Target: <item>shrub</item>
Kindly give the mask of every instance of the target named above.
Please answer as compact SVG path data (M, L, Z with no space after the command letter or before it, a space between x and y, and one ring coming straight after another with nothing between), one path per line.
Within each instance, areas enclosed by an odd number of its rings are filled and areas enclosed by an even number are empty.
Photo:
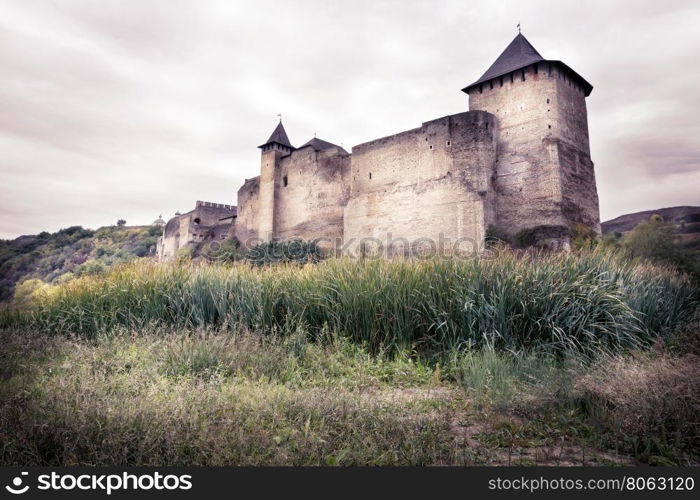
M579 223L575 223L570 226L571 238L571 245L574 250L580 250L586 248L591 248L597 243L598 234L588 226Z
M241 251L241 243L237 238L233 237L220 242L218 241L214 241L207 244L200 250L200 256L210 262L218 262L223 263L239 261L245 259L245 253Z
M26 308L33 304L38 296L48 285L39 279L27 279L18 284L15 289L15 294L12 302L15 307L22 308Z
M510 237L505 231L498 227L490 224L486 231L485 236L485 245L488 247L492 247L497 246L500 244L510 244Z
M90 276L99 275L105 272L106 268L101 262L94 260L90 260L81 265L82 266L77 267L74 274L77 276L81 276L86 275Z
M533 246L535 246L538 241L536 229L532 228L525 228L516 233L515 238L515 243L518 248L527 248Z
M275 263L297 263L301 264L312 263L316 263L323 259L324 255L322 250L316 242L307 242L299 240L281 242L273 241L257 245L248 251L245 258L252 263L259 266Z
M181 248L177 250L176 255L176 261L181 263L186 262L192 260L194 253L194 248L190 246L186 246Z
M571 229L565 226L551 225L541 225L535 227L525 228L516 233L515 238L516 247L523 249L531 247L536 247L547 248L547 240L569 238Z
M626 252L632 257L641 257L656 260L661 260L672 261L678 258L679 251L675 244L676 234L675 236L676 226L672 223L665 222L663 218L658 215L654 215L648 220L641 222L623 238L622 245Z

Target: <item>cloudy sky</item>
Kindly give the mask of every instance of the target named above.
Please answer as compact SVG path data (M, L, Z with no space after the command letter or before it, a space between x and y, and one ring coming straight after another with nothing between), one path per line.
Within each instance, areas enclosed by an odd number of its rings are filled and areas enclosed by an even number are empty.
M632 211L684 204L700 204L700 60L700 4L694 1L676 2L446 1L372 1L90 0L0 0L0 239L76 225L95 228L123 218L130 224L150 224L161 212L165 218L192 208L196 199L235 204L239 184L259 173L259 146L271 132L281 112L292 143L299 145L315 135L346 147L417 126L430 119L467 110L467 96L459 90L479 77L517 33L516 24L545 58L564 60L596 87L588 100L592 156L596 166L602 220Z

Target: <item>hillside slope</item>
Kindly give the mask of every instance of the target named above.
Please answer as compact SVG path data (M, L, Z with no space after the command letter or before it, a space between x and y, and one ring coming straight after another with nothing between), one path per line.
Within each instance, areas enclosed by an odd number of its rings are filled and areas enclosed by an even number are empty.
M667 221L671 221L679 225L684 224L685 226L692 225L692 226L699 225L697 231L700 231L700 207L694 206L680 206L650 210L623 215L608 221L602 222L602 232L605 234L612 232L618 232L622 233L630 231L641 221L647 219L656 213L661 216Z
M54 233L43 232L37 235L25 235L12 240L0 240L0 302L12 298L16 284L29 279L37 279L48 284L86 274L94 274L121 262L154 255L156 241L163 229L158 226L104 227L97 230L84 229L80 226L73 226Z

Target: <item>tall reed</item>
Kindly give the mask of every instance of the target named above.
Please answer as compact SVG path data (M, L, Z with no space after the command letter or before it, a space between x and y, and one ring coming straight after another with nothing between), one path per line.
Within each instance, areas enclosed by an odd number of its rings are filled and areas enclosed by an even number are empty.
M689 279L671 269L646 263L627 261L611 251L596 250L580 254L517 254L505 250L488 259L366 260L333 259L315 265L254 268L243 264L229 265L130 263L101 276L81 278L54 288L40 298L25 321L46 331L79 333L87 336L119 326L137 328L156 323L186 328L206 326L227 327L242 325L264 331L288 332L303 327L314 337L329 330L375 349L407 348L443 350L477 347L511 350L543 349L556 352L591 351L601 348L628 348L650 343L654 337L676 326L695 306L698 294Z

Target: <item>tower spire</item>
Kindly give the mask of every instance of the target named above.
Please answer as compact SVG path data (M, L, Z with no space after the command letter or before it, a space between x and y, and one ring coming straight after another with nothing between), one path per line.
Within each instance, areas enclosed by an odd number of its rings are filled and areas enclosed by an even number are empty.
M288 137L281 120L281 114L278 114L280 121L268 139L263 145L258 147L262 149L263 147L276 144L282 146L284 150L290 151L294 149Z

